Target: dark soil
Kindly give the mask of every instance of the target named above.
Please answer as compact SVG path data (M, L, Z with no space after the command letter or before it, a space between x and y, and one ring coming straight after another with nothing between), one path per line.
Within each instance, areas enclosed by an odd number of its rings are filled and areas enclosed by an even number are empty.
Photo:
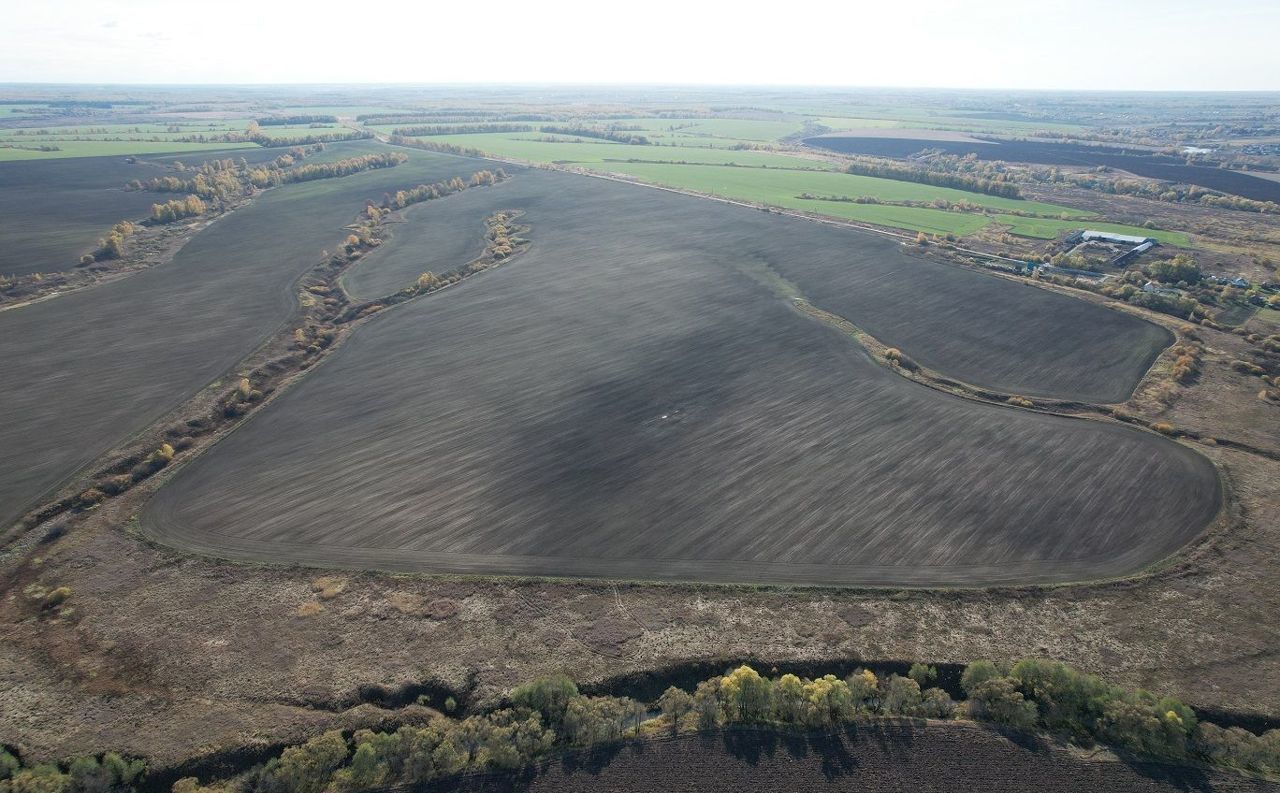
M469 191L450 196L449 200L416 205L405 210L405 222L392 225L389 231L395 242L384 245L367 256L342 278L344 286L357 299L373 299L389 295L413 283L418 276L427 271L440 275L481 255L485 245L485 219L501 201L497 197L480 195L485 191ZM417 222L418 213L430 213L430 222ZM505 191L506 182L496 186Z
M893 255L898 248L852 232L601 180L531 170L484 196L527 213L534 246L508 267L387 312L360 330L317 371L173 477L142 515L148 531L183 548L244 559L404 570L836 584L982 584L1067 580L1132 572L1175 551L1208 524L1220 504L1216 473L1200 455L1151 433L970 402L911 383L873 362L849 337L806 318L738 267L747 255L772 264L790 249L787 276L800 284L820 279L832 239L844 244L844 269L866 276L864 293L882 288L875 251ZM1044 300L1034 340L1010 348L1025 369L1038 371L1068 331L1089 343L1103 320L1129 317L1052 293L899 254L902 279L955 279L955 292L982 290L979 309L951 317L933 343L972 361L987 337L1018 332L1006 324L1027 302ZM916 309L889 290L878 315L904 317Z
M0 275L55 272L75 268L81 255L92 250L113 225L123 220L140 220L148 215L151 204L165 199L146 191L128 192L123 187L131 179L147 179L167 172L160 167L175 158L168 156L140 156L131 164L122 156L31 160L0 163L0 235L5 242L0 248ZM180 158L191 166L207 160L234 157L256 161L280 155L280 150L254 149L191 153Z
M1067 166L1102 166L1160 180L1191 184L1260 201L1280 201L1280 183L1241 172L1212 167L1186 165L1182 158L1113 147L1023 141L977 142L933 140L906 138L841 136L837 135L807 138L805 144L842 153L898 158L905 158L924 149L937 149L949 154L976 154L980 159Z
M138 432L235 365L298 309L292 283L321 259L322 249L336 250L366 199L380 200L386 191L474 172L474 161L416 152L408 164L344 178L292 185L265 193L251 205L221 219L196 236L170 262L125 279L0 313L0 372L0 411L5 417L0 430L0 526L7 526L36 500L92 460ZM336 144L326 155L348 150Z

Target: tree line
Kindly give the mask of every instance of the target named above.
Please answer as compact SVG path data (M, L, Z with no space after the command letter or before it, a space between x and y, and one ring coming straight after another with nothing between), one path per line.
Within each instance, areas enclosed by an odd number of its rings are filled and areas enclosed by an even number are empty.
M845 170L849 174L920 183L939 187L952 188L1018 200L1022 197L1019 187L1011 182L959 173L946 172L870 159L859 158L848 164Z
M746 664L698 683L692 690L671 686L652 704L617 696L586 696L567 675L552 675L517 687L491 710L456 717L457 704L451 697L443 704L447 714L423 725L384 731L360 729L349 736L334 730L290 748L232 782L204 786L193 777L174 784L172 793L308 793L369 791L474 773L522 769L555 752L651 735L672 735L744 724L818 730L883 717L966 719L1049 733L1083 748L1103 744L1136 754L1180 761L1193 760L1267 774L1280 773L1280 729L1260 734L1200 722L1192 709L1175 698L1121 688L1061 663L1030 659L1013 663L975 662L966 667L960 679L959 703L937 685L937 669L915 663L905 675L883 675L861 668L844 677L829 674L808 678L786 673L769 678ZM97 778L87 764L78 776L55 765L26 767L12 757L0 763L0 793L107 793L75 781ZM104 778L123 781L117 790L126 790L141 773L108 771ZM99 765L119 768L125 761L115 757Z
M263 188L285 184L346 176L364 171L398 166L408 160L408 156L400 151L367 154L323 163L311 163L288 169L272 169L250 168L247 175L248 181L256 187Z
M175 163L175 169L180 175L167 175L145 180L131 180L125 186L126 190L136 191L140 190L194 194L206 199L226 200L234 195L242 193L249 182L246 175L255 170L285 170L308 157L326 150L324 144L318 143L307 146L296 147L268 162L251 166L243 156L237 160L230 158L207 161L194 170L186 168L181 162Z
M247 136L246 139L262 147L270 148L303 146L315 144L370 139L374 137L373 133L365 131L352 130L350 131L287 137L273 137L261 132Z
M1060 663L1031 659L1008 664L979 661L966 666L959 683L964 696L959 703L937 686L937 669L916 663L905 676L858 669L843 678L830 674L808 679L790 673L768 678L746 664L701 682L691 691L672 686L649 705L627 697L583 695L571 678L557 674L518 686L493 710L460 717L446 715L421 726L404 726L394 731L357 730L349 738L334 730L289 748L232 783L202 786L196 778L184 778L173 785L173 793L320 793L324 791L368 791L396 785L412 785L465 773L521 769L556 751L614 742L643 735L683 733L740 724L770 725L786 728L827 728L885 716L982 720L1022 730L1041 730L1085 748L1102 743L1136 754L1175 760L1195 760L1262 773L1280 773L1280 729L1261 734L1199 722L1193 710L1175 698L1124 689ZM137 787L145 770L140 763L111 754L74 760L67 764L27 764L0 750L0 793L124 793ZM447 713L457 710L451 697L444 704Z
M635 134L631 131L615 127L605 128L597 128L578 125L568 126L560 126L548 125L540 127L540 131L544 133L566 135L592 138L633 145L649 145L650 141L647 137Z
M392 131L394 135L409 137L425 137L455 134L471 134L517 132L532 132L534 128L530 125L499 123L480 123L478 124L432 125L411 126L401 127Z
M1091 173L1065 173L1056 168L1035 170L1032 175L1039 181L1065 183L1102 193L1135 196L1168 203L1193 203L1208 207L1268 214L1280 214L1280 205L1272 201L1261 201L1223 193L1194 185L1178 184L1154 180L1143 180L1103 177L1108 171L1104 166L1100 166Z
M522 213L506 210L495 212L485 220L485 248L480 256L446 273L423 272L413 283L396 293L380 298L350 305L337 319L337 323L349 322L455 283L505 260L518 251L528 241L515 236L522 229L513 222ZM499 168L495 171L484 170L476 172L466 182L460 177L430 185L424 185L384 195L381 205L371 203L366 206L362 223L345 242L343 253L348 259L361 255L364 250L377 247L381 242L379 227L388 213L418 203L443 197L469 188L496 184L509 177Z
M511 113L499 111L467 110L469 111L420 111L412 113L381 113L363 114L356 116L358 121L372 125L386 125L428 123L478 123L502 121L513 122L542 121L556 121L562 117L543 113Z
M259 118L255 122L260 126L285 126L315 123L338 123L337 117L332 115L293 115L289 116L279 116Z
M475 157L485 157L487 153L472 147L465 147L450 143L420 140L393 134L389 138L389 142L394 145L436 152Z

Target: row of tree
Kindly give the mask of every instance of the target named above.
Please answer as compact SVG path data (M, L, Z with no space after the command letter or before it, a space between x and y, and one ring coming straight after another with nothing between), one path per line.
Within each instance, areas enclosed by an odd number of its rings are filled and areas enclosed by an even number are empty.
M318 143L348 141L370 139L374 137L373 133L359 130L352 130L345 132L337 132L286 137L274 137L260 132L248 135L245 139L264 147L290 147L312 145Z
M633 133L633 131L616 127L601 128L578 125L568 126L549 126L539 128L543 133L592 138L633 145L649 145L650 141L647 137Z
M428 123L440 124L447 123L477 123L501 121L509 122L550 121L558 120L558 116L541 113L533 113L474 110L461 111L451 110L421 111L410 113L375 113L357 115L357 120L369 125L386 125Z
M826 727L876 716L950 718L964 716L1026 730L1043 729L1087 747L1101 741L1142 754L1178 759L1193 757L1265 772L1280 769L1280 730L1261 735L1198 724L1194 711L1175 699L1121 689L1059 663L1025 660L1009 666L980 661L967 667L960 682L967 699L959 704L936 686L936 669L916 663L906 676L883 676L861 668L843 679L830 674L811 679L788 674L769 679L746 665L698 684L692 692L670 686L651 707L625 697L583 696L571 679L559 674L515 688L502 709L461 719L442 718L422 727L404 727L394 732L358 731L349 744L336 731L291 748L252 775L247 793L320 793L325 790L356 791L415 784L458 773L522 768L557 748L613 742L648 730L649 723L672 734L733 724L767 724ZM195 780L183 780L174 793L201 793ZM661 714L654 723L652 708Z
M392 134L409 137L425 137L455 134L512 133L533 131L533 126L525 124L493 123L475 123L477 124L425 125L401 127L394 130Z
M201 198L223 202L234 196L250 192L250 188L265 188L284 184L345 176L368 170L396 166L409 159L403 152L387 152L366 154L323 163L309 163L294 167L296 163L313 153L324 149L320 143L307 147L296 147L289 152L265 163L249 164L243 157L239 160L225 159L206 162L193 172L182 168L182 175L167 175L144 181L134 180L126 185L126 189L187 193Z
M913 182L980 193L1007 198L1018 199L1022 197L1018 186L1011 182L965 174L930 169L865 158L859 158L848 164L845 170L849 174Z
M323 163L311 163L288 169L274 169L252 168L247 173L248 182L255 187L262 188L285 184L346 176L369 170L395 167L408 160L408 156L401 152L393 152L367 154Z
M251 181L247 175L252 171L272 170L283 171L292 167L309 156L324 151L324 144L313 144L309 146L295 147L268 162L256 164L251 167L245 158L234 159L230 158L206 161L193 170L179 162L174 165L179 175L167 175L145 180L132 180L125 185L125 190L181 193L194 194L206 199L226 200L235 195L244 193Z
M1064 182L1072 185L1099 192L1135 196L1170 203L1194 203L1209 207L1269 214L1280 214L1280 205L1272 201L1261 201L1238 196L1225 194L1195 185L1178 184L1154 180L1144 180L1104 177L1107 169L1100 167L1091 173L1064 173L1057 169L1035 171L1035 177L1042 181Z
M471 147L465 147L450 143L416 139L394 134L388 137L390 144L411 148L458 155L476 157L485 157L485 152Z
M333 115L292 115L290 116L277 116L260 118L255 121L260 126L284 126L308 124L330 124L337 123L338 119Z
M442 717L422 726L405 726L393 731L357 730L349 739L335 730L287 749L237 782L242 793L323 793L327 791L365 791L417 784L462 773L520 769L559 749L607 743L658 730L674 734L735 724L769 724L809 728L831 726L882 715L942 718L966 717L1025 730L1043 730L1085 747L1101 742L1139 754L1174 759L1194 759L1265 773L1280 773L1280 729L1257 735L1244 730L1199 723L1194 711L1177 699L1123 689L1054 661L1026 660L1011 664L976 662L965 668L960 683L965 699L958 704L936 686L937 670L917 663L906 676L881 676L862 668L843 678L828 674L813 679L786 674L769 679L746 665L699 683L692 692L671 686L650 706L626 697L584 696L570 678L559 674L516 687L500 708L462 718ZM25 766L11 755L0 751L0 793L122 793L136 787L144 768L115 755L73 761L67 766L47 765ZM173 793L226 793L228 786L204 787L193 777L175 783Z
M391 295L373 300L349 305L337 322L348 322L450 285L488 268L508 258L528 241L514 236L521 230L514 222L520 212L505 210L496 212L486 219L485 249L479 257L440 275L429 271L418 276L414 283ZM501 172L479 171L467 183L458 178L431 186L424 186L386 196L381 207L371 204L366 206L364 218L354 233L347 238L343 253L348 259L361 255L362 251L382 244L378 225L387 213L422 200L432 200L467 188L493 184L507 177Z

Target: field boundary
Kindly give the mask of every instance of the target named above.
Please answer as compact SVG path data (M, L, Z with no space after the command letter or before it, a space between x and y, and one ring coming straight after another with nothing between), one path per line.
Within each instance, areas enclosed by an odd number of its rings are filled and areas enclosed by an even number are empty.
M364 253L377 248L364 242L335 269L334 257L307 270L284 287L284 298L295 303L292 312L230 367L191 396L153 416L149 423L110 451L82 463L76 471L54 487L22 513L8 526L0 526L0 550L19 543L25 534L61 514L96 509L98 501L85 503L85 495L96 489L88 480L101 480L117 473L123 463L125 470L150 449L164 445L169 434L159 431L162 425L206 423L211 409L224 409L229 405L241 409L213 431L210 443L201 443L197 437L190 454L180 447L177 465L164 464L160 470L178 467L201 454L258 412L260 408L329 357L327 353L341 344L350 333L377 314L402 303L446 289L518 257L530 244L521 238L512 253L500 258L487 258L490 250L460 268L487 261L486 265L448 283L442 283L395 301L404 291L358 304L377 308L361 316L346 318L335 312L328 320L333 337L324 347L310 345L295 368L257 398L228 402L237 392L226 395L225 378L235 373L250 370L253 375L270 380L272 368L280 363L271 354L287 351L291 342L287 330L302 321L305 326L310 320L325 326L326 321L310 315L318 303L304 285L317 279L346 296L339 278L361 260ZM123 450L140 444L144 448L131 454ZM164 481L165 476L148 476L142 480ZM379 221L386 222L391 213L384 213ZM523 213L507 211L511 219ZM358 220L343 227L350 231ZM523 234L529 227L521 226L516 229ZM388 305L375 305L384 300Z

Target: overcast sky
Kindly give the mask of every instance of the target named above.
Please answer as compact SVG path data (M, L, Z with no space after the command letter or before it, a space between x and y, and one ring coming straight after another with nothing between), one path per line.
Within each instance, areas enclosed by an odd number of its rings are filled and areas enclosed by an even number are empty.
M189 83L459 83L502 82L737 84L1149 90L1280 89L1280 0L958 0L750 2L564 0L384 0L332 3L322 0L222 0L200 3L177 0L14 0L0 29L0 82Z

